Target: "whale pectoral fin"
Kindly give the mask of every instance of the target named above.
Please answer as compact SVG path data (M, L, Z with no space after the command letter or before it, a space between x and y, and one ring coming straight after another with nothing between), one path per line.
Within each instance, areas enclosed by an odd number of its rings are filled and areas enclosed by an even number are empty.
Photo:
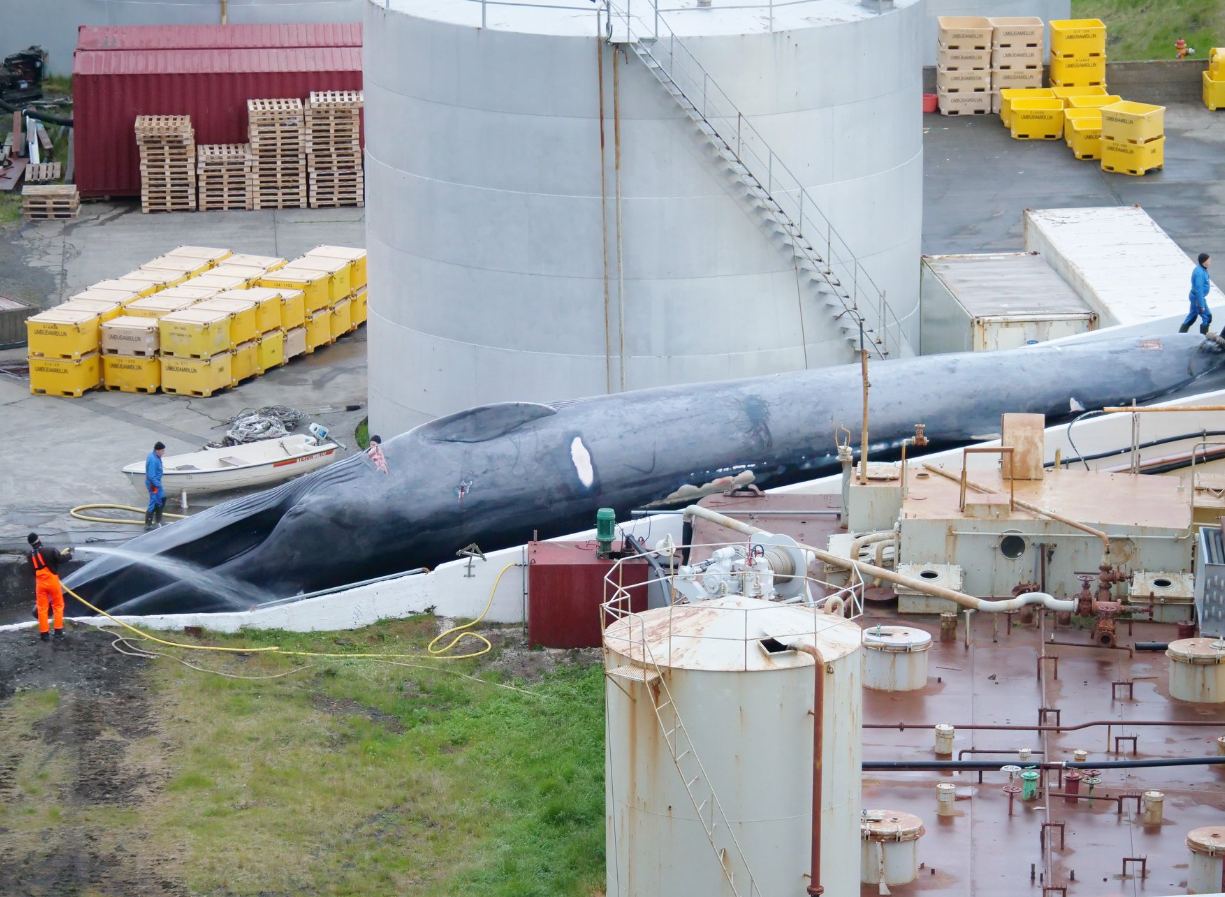
M533 403L516 403L512 402L480 406L441 418L416 428L416 432L423 438L439 442L479 443L505 435L526 424L556 414L556 410L551 406Z

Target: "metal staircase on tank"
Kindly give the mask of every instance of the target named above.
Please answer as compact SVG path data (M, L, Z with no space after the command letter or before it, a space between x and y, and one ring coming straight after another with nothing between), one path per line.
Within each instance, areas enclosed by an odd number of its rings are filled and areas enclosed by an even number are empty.
M634 642L631 654L641 651L641 659L628 666L617 667L605 673L628 695L627 688L640 683L647 691L658 726L671 757L732 893L736 897L766 897L757 883L733 829L727 818L681 718L662 671L644 638ZM641 621L630 610L629 592L619 587L618 592L606 606L613 615L628 617L631 636L635 625L641 626Z
M624 9L609 2L604 8L604 34L609 43L628 46L705 135L727 171L793 255L805 283L828 309L844 338L858 350L862 323L864 344L882 358L901 357L907 347L901 324L880 290L800 182L660 16L657 0L646 3L645 18L632 12L629 1Z

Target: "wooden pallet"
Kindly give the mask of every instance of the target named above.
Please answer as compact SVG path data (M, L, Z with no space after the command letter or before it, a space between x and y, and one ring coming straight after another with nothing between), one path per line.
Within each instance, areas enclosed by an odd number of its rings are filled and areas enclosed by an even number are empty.
M23 190L23 217L27 220L41 220L74 219L78 216L80 201L79 194L75 185L28 185Z
M25 180L27 184L34 184L54 182L59 180L61 176L61 163L57 162L33 164L27 166L25 172Z
M314 91L309 94L306 108L313 109L325 108L330 109L360 109L364 104L364 91Z

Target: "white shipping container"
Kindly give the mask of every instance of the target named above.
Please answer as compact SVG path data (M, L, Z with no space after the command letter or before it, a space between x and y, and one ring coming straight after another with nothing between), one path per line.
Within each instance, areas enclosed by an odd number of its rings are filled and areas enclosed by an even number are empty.
M1007 349L1087 332L1096 328L1098 317L1037 253L1004 253L1000 254L927 256L922 259L920 287L921 321L920 354Z
M1145 325L1186 316L1194 260L1139 206L1122 207L1028 210L1024 213L1024 249L1037 251L1099 317L1101 328L1123 325ZM1214 284L1206 301L1218 320L1225 309L1225 295Z

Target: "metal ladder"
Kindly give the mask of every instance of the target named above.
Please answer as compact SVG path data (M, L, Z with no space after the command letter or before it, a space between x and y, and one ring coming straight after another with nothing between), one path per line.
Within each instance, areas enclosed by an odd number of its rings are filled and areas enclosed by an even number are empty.
M609 670L606 676L624 681L628 685L641 683L648 692L652 709L672 759L732 892L737 897L763 897L732 827L725 814L681 718L662 672L644 639L640 644L643 661ZM624 616L630 617L629 626L631 632L638 615L628 611L629 597L626 591ZM618 603L619 595L611 603Z
M858 349L862 324L865 345L882 358L903 356L909 350L900 322L880 290L799 181L659 15L658 0L651 0L647 7L653 22L649 25L629 11L628 1L625 9L607 5L606 41L629 47L704 134L717 153L728 174L736 180L750 202L767 215L767 224L792 252L798 270L832 314L845 339Z

